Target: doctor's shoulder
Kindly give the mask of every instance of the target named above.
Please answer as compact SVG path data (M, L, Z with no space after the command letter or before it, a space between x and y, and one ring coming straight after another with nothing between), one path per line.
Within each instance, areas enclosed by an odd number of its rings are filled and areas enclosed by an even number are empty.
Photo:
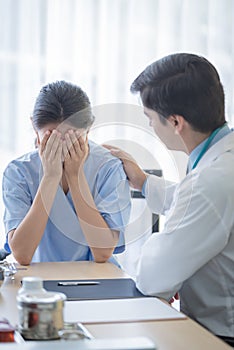
M187 175L184 179L180 184L179 189L181 193L181 188L190 188L190 192L192 196L196 196L201 195L203 198L210 199L213 203L219 200L219 203L225 203L227 199L231 196L234 202L234 184L233 180L234 176L234 166L231 166L230 161L230 157L229 159L225 157L221 160L220 158L211 162L208 166L198 170L198 169Z

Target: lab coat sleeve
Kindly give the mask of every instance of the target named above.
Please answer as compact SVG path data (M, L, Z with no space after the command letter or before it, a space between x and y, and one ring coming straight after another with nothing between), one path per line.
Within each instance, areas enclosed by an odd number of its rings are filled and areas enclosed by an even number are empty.
M213 175L211 182L210 175L205 173L188 176L185 179L177 189L170 209L167 214L164 228L161 233L154 233L148 240L143 247L136 278L137 286L144 294L156 296L164 298L168 300L179 290L183 282L190 277L204 265L223 250L228 241L232 225L234 220L233 215L233 211L234 199L223 189L216 185L221 181L213 178L221 174Z
M164 215L171 206L171 205L176 188L177 188L177 184L170 181L168 181L163 178L153 175L149 175L147 178L145 186L145 197L148 205L152 212L159 214L163 214Z

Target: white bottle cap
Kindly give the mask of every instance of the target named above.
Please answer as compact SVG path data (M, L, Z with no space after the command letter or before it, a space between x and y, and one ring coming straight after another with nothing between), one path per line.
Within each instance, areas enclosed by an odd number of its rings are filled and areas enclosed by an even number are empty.
M24 289L29 291L30 290L39 290L43 289L43 282L42 278L38 277L23 277L22 281L22 285Z

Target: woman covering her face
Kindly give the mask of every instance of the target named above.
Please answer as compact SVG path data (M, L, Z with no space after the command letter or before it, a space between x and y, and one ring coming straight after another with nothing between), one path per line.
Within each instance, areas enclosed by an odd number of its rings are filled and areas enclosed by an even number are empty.
M104 262L111 258L113 253L121 253L124 249L124 230L130 216L130 193L128 183L120 160L112 156L109 151L98 145L88 139L88 132L94 120L89 99L81 88L65 81L59 81L43 87L40 92L35 104L32 119L33 126L36 133L36 149L11 162L7 167L3 176L3 198L5 206L4 221L7 240L4 248L12 252L16 260L24 266L31 262L85 260L94 260L98 262Z

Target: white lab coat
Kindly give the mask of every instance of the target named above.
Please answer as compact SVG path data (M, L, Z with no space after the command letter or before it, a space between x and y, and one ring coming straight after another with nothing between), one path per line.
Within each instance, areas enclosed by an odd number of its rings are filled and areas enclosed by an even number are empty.
M154 176L149 176L146 186L146 199L153 212L165 214L166 218L164 229L159 233L154 233L143 246L137 274L137 286L143 293L169 299L179 290L181 301L181 311L197 321L217 335L234 337L234 131L213 145L205 154L196 167L180 184L176 185Z

